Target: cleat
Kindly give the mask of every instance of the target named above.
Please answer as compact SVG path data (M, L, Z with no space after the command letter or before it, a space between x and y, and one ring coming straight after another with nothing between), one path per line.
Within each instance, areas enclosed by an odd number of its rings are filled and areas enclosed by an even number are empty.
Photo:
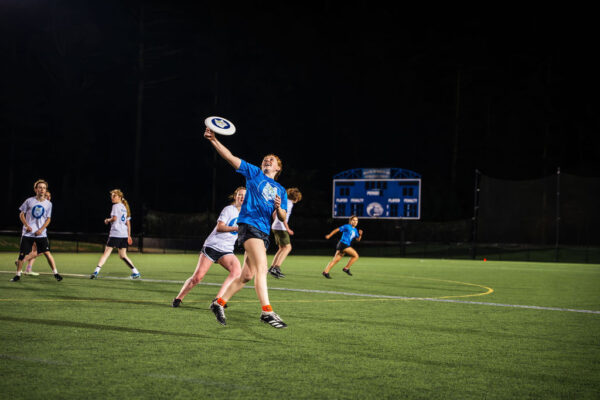
M269 268L268 272L274 277L278 279L280 278L280 277L276 269L277 268L272 267L270 268Z
M182 302L182 300L177 298L175 298L172 303L172 307L174 308L179 307Z
M58 274L54 274L55 279L60 282L61 281L63 280L63 277L57 273Z
M90 279L94 279L98 278L98 272L94 272L90 275Z
M351 273L349 267L348 269L344 268L343 267L343 272L344 272L350 276L354 275Z
M285 278L285 276L281 271L278 267L278 269L276 271L278 275L279 278Z
M276 313L272 312L266 313L267 312L262 312L260 319L263 322L269 324L275 328L281 329L282 328L286 328L287 326Z
M218 322L225 326L226 324L226 319L224 311L224 307L219 304L215 301L213 301L210 307L216 318Z
M212 300L211 305L212 305L212 302L217 302L218 298L219 297L216 297ZM227 308L228 306L227 302L223 307L223 308ZM209 310L211 307L211 306L209 306Z
M323 271L322 274L325 278L330 279L332 279L329 273Z
M20 276L16 275L9 281L12 282L16 282L20 281Z
M141 277L140 273L133 273L130 275L130 279L137 279L141 278Z
M25 275L34 276L39 276L40 274L36 272L32 271L28 271L30 272L24 272Z

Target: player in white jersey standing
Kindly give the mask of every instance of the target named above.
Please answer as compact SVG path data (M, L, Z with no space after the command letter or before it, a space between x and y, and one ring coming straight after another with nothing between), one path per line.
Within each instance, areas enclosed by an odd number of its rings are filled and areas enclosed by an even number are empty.
M193 287L195 287L203 278L213 263L217 263L224 267L229 273L222 285L215 299L223 296L226 290L232 282L240 276L241 272L241 266L239 261L233 252L238 230L237 221L241 207L244 201L246 191L245 187L238 187L232 195L233 203L225 207L221 212L217 220L217 224L205 241L195 270L192 276L186 280L178 295L172 302L172 307L179 307L183 299Z
M36 196L28 198L19 208L20 212L19 217L23 225L20 249L17 264L17 272L10 282L18 282L21 277L24 258L32 252L33 245L35 244L37 249L37 254L44 254L51 268L55 278L58 282L62 280L62 276L58 274L56 264L50 251L49 243L46 230L51 221L52 207L52 203L46 199L46 192L49 184L43 180L39 180L34 183L34 189Z
M276 278L284 278L285 276L281 271L281 265L292 249L290 237L295 234L289 226L289 220L293 208L295 204L302 200L302 194L298 188L289 188L287 191L288 200L287 205L287 216L285 221L281 221L277 218L275 218L271 228L274 235L275 241L278 246L278 250L273 259L272 265L269 269L269 273Z
M110 190L111 200L113 204L110 217L104 220L105 225L111 224L111 228L109 233L109 237L104 251L94 272L90 275L90 279L95 279L114 248L118 249L119 256L131 270L131 279L136 279L140 278L140 274L132 262L127 256L127 246L132 244L131 229L131 214L128 202L125 199L122 191L118 189Z

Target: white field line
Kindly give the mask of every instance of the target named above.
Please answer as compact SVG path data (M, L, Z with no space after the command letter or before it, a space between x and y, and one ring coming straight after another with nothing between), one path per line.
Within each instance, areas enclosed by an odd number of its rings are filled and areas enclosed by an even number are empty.
M571 312L593 314L600 314L600 311L593 310L577 309L554 307L550 307L527 305L509 304L485 302L450 299L415 297L397 296L370 294L309 289L301 289L285 288L269 287L269 290L289 291L295 292L341 295L342 296L352 296L379 299L389 299L436 302L465 304L476 305L500 307L554 311ZM158 283L183 284L185 281L169 280L162 280L141 278L134 280L147 282ZM98 279L127 280L131 279L127 277L101 277ZM66 276L89 278L89 275L75 274L60 274ZM221 286L223 283L218 283L200 282L199 284L210 286ZM247 285L243 288L250 289L254 289L254 286ZM6 273L15 274L12 271L0 271L0 273Z

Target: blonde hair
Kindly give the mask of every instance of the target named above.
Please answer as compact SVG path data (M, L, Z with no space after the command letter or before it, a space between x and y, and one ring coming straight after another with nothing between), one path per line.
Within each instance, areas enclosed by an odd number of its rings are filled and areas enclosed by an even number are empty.
M129 204L125 198L123 192L119 189L114 189L110 191L111 196L113 194L114 194L120 197L122 202L126 208L128 217L131 217L131 212Z
M37 188L38 184L40 184L42 183L46 185L46 189L48 189L49 185L48 184L45 180L41 179L38 179L34 184L33 186L34 192Z
M240 190L246 190L246 187L241 186L237 188L236 188L234 192L230 195L229 194L228 198L233 201L232 202L231 204L235 204L235 199L237 195Z
M274 157L277 161L278 165L280 169L276 174L274 178L276 180L282 172L283 166L281 159L276 155L271 153L264 156L263 159L270 156Z
M298 188L292 187L294 188L288 188L287 191L288 199L292 200L293 201L298 202L302 200L302 194Z

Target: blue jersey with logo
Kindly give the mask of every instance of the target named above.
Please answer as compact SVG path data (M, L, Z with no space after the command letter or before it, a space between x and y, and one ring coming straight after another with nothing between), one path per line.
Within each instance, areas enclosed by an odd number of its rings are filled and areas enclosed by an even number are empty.
M264 174L260 168L241 160L241 164L237 172L243 175L246 179L246 195L239 214L238 223L243 223L254 226L266 234L270 234L270 230L272 214L275 208L274 203L275 196L278 195L281 199L281 208L287 211L287 194L285 189L278 183Z
M338 229L342 233L342 237L339 241L350 246L352 242L355 238L359 236L359 232L356 228L349 224L345 224Z

